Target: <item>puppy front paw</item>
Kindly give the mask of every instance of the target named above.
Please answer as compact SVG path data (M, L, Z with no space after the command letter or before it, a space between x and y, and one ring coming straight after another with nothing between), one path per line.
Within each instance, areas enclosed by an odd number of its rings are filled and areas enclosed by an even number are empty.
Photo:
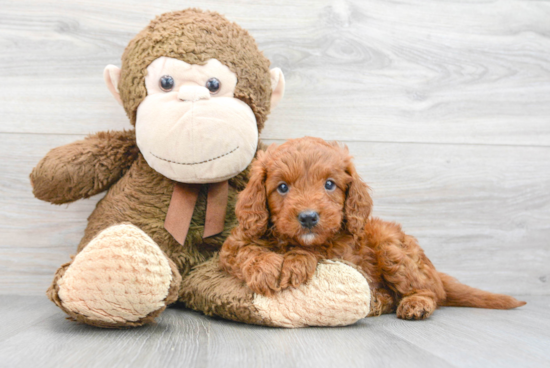
M275 293L281 290L279 283L284 258L282 255L274 253L266 253L245 263L242 268L242 273L245 281L248 286L254 293L266 296L271 296Z
M311 280L315 272L317 265L317 259L312 255L308 253L296 252L290 252L285 255L281 273L280 284L280 288L283 290L291 286L294 288Z

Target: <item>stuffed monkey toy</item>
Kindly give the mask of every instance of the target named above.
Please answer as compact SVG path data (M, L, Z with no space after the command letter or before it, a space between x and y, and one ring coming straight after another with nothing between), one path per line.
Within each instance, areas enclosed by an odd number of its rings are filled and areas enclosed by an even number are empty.
M30 176L34 194L39 199L56 204L64 204L107 191L90 216L84 235L72 260L59 268L47 293L48 297L73 320L100 327L115 328L138 326L154 321L168 305L177 301L192 309L240 322L274 326L347 325L367 316L370 305L370 293L367 281L358 270L341 262L329 261L319 265L316 275L310 283L269 298L254 294L245 284L221 270L217 252L236 223L234 211L237 193L246 185L248 166L261 146L258 137L270 111L284 95L284 77L279 69L269 69L270 62L258 49L255 41L248 32L216 13L189 9L159 15L130 42L123 54L121 68L110 65L105 68L104 77L108 88L125 110L134 130L101 132L76 142L51 150L35 167Z

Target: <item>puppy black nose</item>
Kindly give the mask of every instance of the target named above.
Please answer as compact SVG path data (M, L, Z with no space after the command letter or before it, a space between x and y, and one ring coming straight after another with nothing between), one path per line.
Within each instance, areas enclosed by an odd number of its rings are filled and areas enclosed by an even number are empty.
M307 210L309 211L305 211L301 212L298 216L298 219L300 223L303 227L308 228L308 229L314 227L319 221L319 216L317 212Z

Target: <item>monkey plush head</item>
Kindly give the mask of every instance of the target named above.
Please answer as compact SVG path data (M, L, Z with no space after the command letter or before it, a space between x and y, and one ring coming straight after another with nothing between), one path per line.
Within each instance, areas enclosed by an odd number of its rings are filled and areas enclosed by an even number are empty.
M270 109L278 103L284 92L284 77L278 68L269 71L269 60L259 51L255 41L247 31L216 13L192 9L167 13L156 18L129 43L122 57L122 67L107 65L104 75L108 87L114 96L122 105L136 130L137 144L147 163L158 172L175 181L192 184L222 182L238 174L248 166L256 152L259 132L263 127Z

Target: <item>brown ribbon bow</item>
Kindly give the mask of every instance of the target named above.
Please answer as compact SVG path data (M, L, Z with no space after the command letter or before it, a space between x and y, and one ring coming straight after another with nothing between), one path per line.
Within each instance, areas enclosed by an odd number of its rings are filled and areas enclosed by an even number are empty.
M164 225L165 229L183 246L188 232L194 209L199 193L202 184L195 184L175 183L173 192ZM206 238L221 233L224 228L225 217L228 198L228 181L208 184L207 205L203 237Z

